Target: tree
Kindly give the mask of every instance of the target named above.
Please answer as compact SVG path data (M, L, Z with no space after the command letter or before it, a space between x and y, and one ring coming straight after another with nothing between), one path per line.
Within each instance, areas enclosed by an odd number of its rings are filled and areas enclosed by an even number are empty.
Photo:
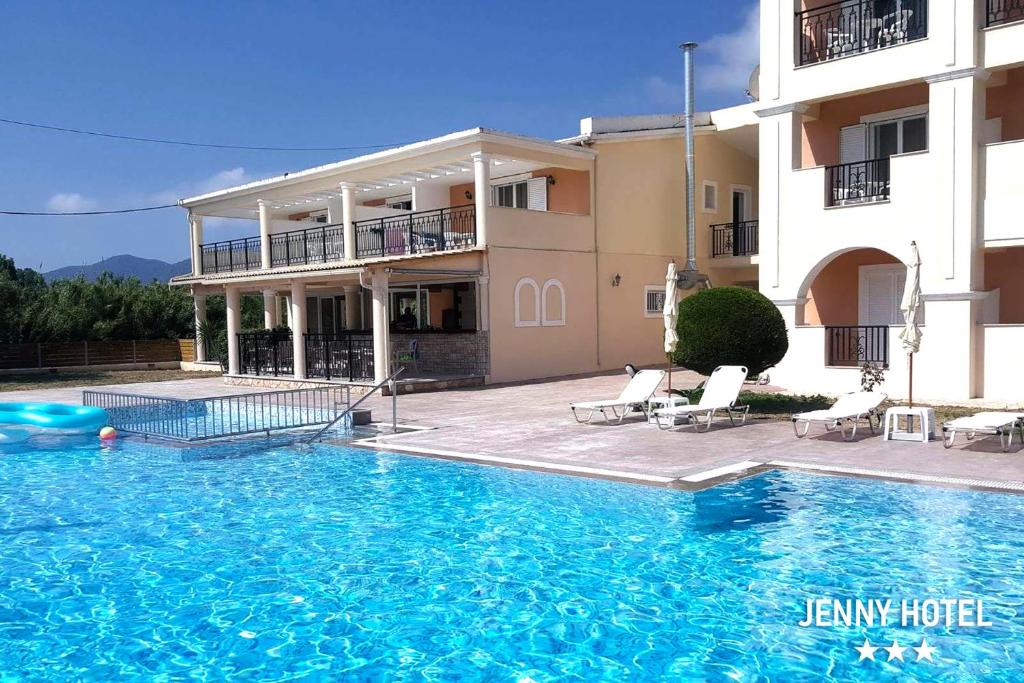
M745 365L750 375L760 374L780 361L788 349L788 338L784 320L775 305L758 291L738 287L719 287L700 291L680 301L677 328L680 340L673 358L674 363L708 376L719 365Z

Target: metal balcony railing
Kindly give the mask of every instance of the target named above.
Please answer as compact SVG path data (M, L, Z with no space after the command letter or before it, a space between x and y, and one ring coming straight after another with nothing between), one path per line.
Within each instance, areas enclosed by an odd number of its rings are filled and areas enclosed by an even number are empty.
M826 206L833 207L888 199L890 195L890 158L881 158L826 167Z
M216 273L253 270L261 268L261 241L259 237L252 237L205 244L201 245L202 257L202 273Z
M758 220L751 220L711 225L712 237L712 257L739 256L749 256L758 254Z
M337 379L352 381L374 379L374 351L372 334L355 332L343 332L341 333L309 333L305 335L306 376L312 378Z
M1024 0L987 0L986 11L986 26L989 27L1020 21L1024 21Z
M344 229L341 224L320 226L271 235L271 267L277 267L344 260Z
M462 206L417 212L355 222L355 253L357 259L447 251L476 245L475 205Z
M796 13L797 61L798 66L818 63L908 42L927 37L928 0L845 0ZM989 0L990 4L1000 0Z
M833 367L844 367L859 366L865 363L877 364L887 368L889 364L889 327L884 325L874 325L870 326L825 326L826 364Z

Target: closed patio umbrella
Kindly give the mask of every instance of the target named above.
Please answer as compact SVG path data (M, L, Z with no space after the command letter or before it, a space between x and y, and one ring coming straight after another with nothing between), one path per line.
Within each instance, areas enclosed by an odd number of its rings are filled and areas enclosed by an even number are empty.
M920 272L921 260L916 242L911 242L911 261L908 265L907 275L903 297L901 303L901 308L905 321L904 329L900 332L900 337L904 351L908 354L909 379L908 394L909 403L912 407L913 395L913 357L920 347L921 332L917 320L921 301Z
M676 349L679 340L676 327L678 312L677 266L673 260L668 266L666 278L665 298L663 308L664 332L664 349L668 359L668 391L671 392L671 381L672 355Z

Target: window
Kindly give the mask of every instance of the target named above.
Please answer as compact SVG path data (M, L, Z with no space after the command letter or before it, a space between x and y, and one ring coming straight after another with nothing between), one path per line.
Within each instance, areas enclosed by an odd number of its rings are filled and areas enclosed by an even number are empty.
M706 180L702 184L702 208L705 213L717 213L718 209L718 189L717 182Z
M411 194L402 196L390 198L386 200L385 205L387 208L401 210L411 211L413 207L412 196Z
M532 327L540 325L541 313L541 303L540 290L535 280L531 278L521 278L516 285L514 293L514 323L516 327Z
M661 317L663 314L663 310L666 294L664 286L658 286L645 286L644 293L645 317Z
M564 326L566 317L566 304L564 287L558 279L549 279L544 283L541 296L542 308L541 325L546 326Z
M495 206L511 208L523 208L543 211L547 211L547 177L539 177L537 178L526 178L498 184L492 185L492 204Z

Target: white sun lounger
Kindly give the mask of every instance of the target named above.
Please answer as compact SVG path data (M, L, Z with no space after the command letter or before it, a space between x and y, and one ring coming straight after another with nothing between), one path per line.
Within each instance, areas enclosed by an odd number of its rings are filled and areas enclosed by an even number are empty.
M866 420L870 431L874 433L873 417L881 425L881 415L877 409L888 396L879 392L854 392L840 397L830 408L795 414L791 418L795 435L799 438L806 436L812 423L823 423L827 432L839 429L844 440L851 441L855 438L860 420ZM848 436L847 431L848 424L852 424L852 431ZM802 432L798 429L801 422L805 423Z
M969 440L973 440L978 434L999 436L1003 452L1007 452L1012 444L1014 430L1017 430L1023 442L1024 440L1024 412L1010 412L988 411L969 416L954 419L943 424L943 444L945 448L951 448L954 444L958 432L963 432Z
M570 403L570 408L577 422L584 423L590 423L596 413L600 413L606 422L610 420L608 414L609 411L620 423L630 411L640 411L647 415L647 402L655 392L665 377L665 372L660 370L641 370L631 377L627 385L616 399ZM587 411L587 417L583 420L577 411Z
M656 410L654 414L659 428L665 430L673 428L676 418L683 417L688 418L687 426L694 426L697 431L709 431L716 411L727 411L731 423L735 426L735 417L740 416L742 425L745 421L750 406L737 406L738 396L748 373L746 366L719 366L712 373L706 382L699 403L691 405L680 405ZM699 418L704 415L704 422Z

